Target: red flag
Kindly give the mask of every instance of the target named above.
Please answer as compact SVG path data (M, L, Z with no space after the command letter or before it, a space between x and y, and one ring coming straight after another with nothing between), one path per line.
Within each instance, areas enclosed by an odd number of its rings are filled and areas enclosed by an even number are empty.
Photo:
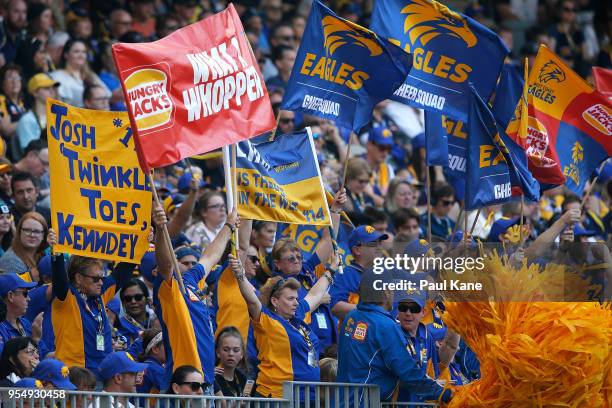
M172 164L184 158L203 153L267 132L275 127L275 120L265 85L256 60L247 41L242 24L232 4L226 10L176 31L163 39L150 43L131 44L121 43L113 45L113 54L127 104L141 167L145 170Z
M593 67L593 74L597 91L602 94L608 98L608 100L612 100L612 70L604 68L598 67Z

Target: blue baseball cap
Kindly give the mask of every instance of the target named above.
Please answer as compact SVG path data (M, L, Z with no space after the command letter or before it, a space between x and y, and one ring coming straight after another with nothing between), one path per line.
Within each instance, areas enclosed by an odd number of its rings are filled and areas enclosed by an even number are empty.
M493 223L488 236L488 241L493 242L499 242L499 235L504 233L511 227L519 223L520 217L515 217L510 219L508 218L502 218L498 220Z
M349 249L359 245L388 239L388 234L384 234L377 231L372 227L368 225L360 226L354 229L350 235L348 241L349 245Z
M104 382L108 380L117 374L130 373L138 373L143 371L147 368L147 364L140 363L136 362L130 354L124 351L117 352L114 352L107 355L100 364L98 371L99 379Z
M38 380L34 378L28 377L21 379L14 384L14 387L19 388L43 388L43 384Z
M18 289L29 289L37 286L37 283L33 282L27 282L20 278L17 274L13 273L6 273L1 275L0 276L0 297L5 297L9 292L13 292Z
M175 250L176 257L179 261L184 257L191 255L198 259L200 258L202 252L200 248L196 246L182 246Z
M186 194L189 192L190 188L190 183L192 179L193 176L191 172L184 172L179 178L177 184L177 188L178 192L182 194ZM204 180L200 180L199 187L199 188L203 188L207 186L208 185Z
M398 303L405 302L413 302L417 304L422 308L424 308L426 303L426 296L425 292L417 290L411 290L407 291L395 291L394 302Z
M31 375L38 380L42 381L51 382L56 387L60 389L71 390L76 390L77 388L69 379L69 368L62 361L55 359L46 359L39 362Z
M42 256L38 263L38 269L40 277L51 277L52 273L52 258L50 254L49 254Z
M388 128L383 126L378 126L380 127L375 127L370 130L368 140L378 145L387 146L392 146L394 143L393 138L393 134Z
M404 249L404 254L410 257L419 257L426 254L430 250L430 246L425 239L414 239L408 243Z
M146 280L150 282L154 282L154 277L152 273L157 265L155 255L155 251L148 250L143 256L140 263L139 268L140 273Z

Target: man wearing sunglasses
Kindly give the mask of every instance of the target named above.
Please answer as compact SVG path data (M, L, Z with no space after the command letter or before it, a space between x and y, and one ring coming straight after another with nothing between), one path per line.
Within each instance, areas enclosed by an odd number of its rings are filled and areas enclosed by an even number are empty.
M455 202L454 190L453 187L447 184L444 184L433 190L431 201L432 208L431 221L431 226L432 236L434 236L445 239L451 235L454 229L455 223L448 215ZM427 231L428 220L426 212L421 218L421 223L424 231Z
M0 323L0 353L1 353L5 343L13 337L28 336L32 336L32 326L31 322L24 318L28 305L28 290L36 286L36 283L23 281L16 273L8 273L0 275L0 297L6 305L6 319Z
M419 291L402 291L395 297L398 303L397 310L397 319L408 344L407 349L412 359L423 373L435 378L439 377L439 367L438 356L434 338L423 323L420 323L425 314L426 297ZM400 387L399 400L403 401L418 402L425 402L417 394L414 390L409 387Z
M370 165L374 173L374 191L377 195L384 196L386 193L390 182L395 176L393 168L387 161L390 152L394 143L392 133L386 126L373 127L369 132L368 141L366 145L366 154L364 158Z
M123 351L111 353L105 357L100 366L98 372L98 377L103 383L103 391L110 393L136 393L136 380L139 373L143 372L147 368L146 364L136 362L130 354ZM133 404L128 401L126 397L120 397L115 406L111 396L111 406L118 408L133 407ZM91 406L98 406L97 402Z

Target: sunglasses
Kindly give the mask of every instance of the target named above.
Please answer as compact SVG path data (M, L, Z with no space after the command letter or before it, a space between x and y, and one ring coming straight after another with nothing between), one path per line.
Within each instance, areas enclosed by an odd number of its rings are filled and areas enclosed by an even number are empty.
M294 119L286 118L282 118L284 119L280 119L279 122L285 124L294 123Z
M419 305L413 304L399 304L397 308L398 311L404 313L409 311L410 313L415 314L420 313L422 309Z
M201 388L203 391L207 386L209 384L205 383L193 382L182 382L177 385L189 385L191 390L191 391L196 392Z
M387 152L391 151L391 146L385 145L383 145L375 144L377 148L381 151L387 151Z
M123 297L123 301L128 302L128 303L133 301L140 302L145 298L144 294L139 294L135 295L127 295Z
M247 258L254 264L259 262L259 260L258 256L254 255L248 255Z
M94 282L92 283L97 283L101 281L104 277L100 276L91 276L84 273L80 273L79 271L79 274L92 280Z
M563 7L562 10L566 12L573 13L577 10L576 9L568 7Z
M302 262L303 260L303 256L301 255L296 255L298 256L293 255L292 256L285 258L284 258L280 260L286 261L292 263L298 262Z
M453 204L455 202L451 200L442 200L441 202L443 206L449 206Z

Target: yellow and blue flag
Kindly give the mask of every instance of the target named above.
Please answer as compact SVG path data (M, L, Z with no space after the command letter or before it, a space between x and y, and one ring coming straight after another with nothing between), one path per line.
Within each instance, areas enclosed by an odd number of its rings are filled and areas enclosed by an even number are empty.
M581 195L588 180L600 163L612 155L612 110L609 100L596 91L573 71L556 55L545 47L541 46L529 76L527 96L523 98L528 104L527 116L518 105L514 116L507 129L508 135L526 151L529 161L529 168L540 183L555 184L565 184L574 193ZM527 130L521 130L521 126L527 120Z
M425 131L426 159L427 165L434 166L436 165L445 166L449 164L449 156L448 139L443 117L442 115L436 112L426 111L424 112L425 120Z
M448 146L448 164L443 168L444 174L447 180L455 189L455 195L458 200L463 200L465 196L465 184L467 156L467 126L465 122L456 120L446 117L444 121L447 136Z
M290 223L329 226L331 222L328 206L317 160L312 136L308 127L305 131L289 134L278 135L274 140L256 145L247 140L237 144L237 178L238 212L243 217L249 219Z
M403 84L394 94L394 100L420 108L444 114L466 122L468 113L469 89L468 85L470 81L484 100L488 100L493 93L503 62L509 51L500 38L495 33L469 17L453 11L438 2L431 0L385 0L375 2L373 11L371 29L380 35L386 37L413 55L413 68Z
M387 40L378 36L370 30L337 16L317 0L314 0L281 107L286 110L297 111L333 120L338 124L358 132L370 121L374 106L379 102L390 97L403 82L410 71L412 60L410 56Z

